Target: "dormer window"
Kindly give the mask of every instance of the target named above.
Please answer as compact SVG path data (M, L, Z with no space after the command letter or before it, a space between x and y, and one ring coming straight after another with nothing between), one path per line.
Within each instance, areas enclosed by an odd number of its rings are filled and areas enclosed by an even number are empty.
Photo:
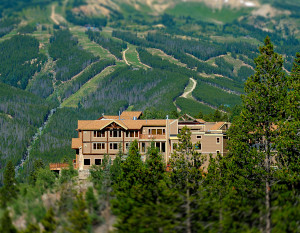
M111 130L110 133L110 137L121 137L121 130Z
M105 131L104 131L100 130L102 131L94 131L94 137L105 137Z

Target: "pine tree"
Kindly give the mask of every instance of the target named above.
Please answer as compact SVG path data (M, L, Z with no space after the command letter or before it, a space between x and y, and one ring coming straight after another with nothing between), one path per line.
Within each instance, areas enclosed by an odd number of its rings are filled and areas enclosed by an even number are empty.
M30 223L29 223L26 228L22 233L40 233L40 228L38 224Z
M131 143L129 150L128 156L121 166L122 171L116 182L114 184L113 188L116 198L112 200L112 207L113 213L118 217L117 223L115 226L119 232L136 232L136 230L132 229L133 226L130 221L131 216L133 216L136 210L137 206L134 197L132 197L132 192L134 188L136 189L141 181L144 175L144 166L138 148L138 144L136 140Z
M44 228L44 233L53 233L56 229L56 222L54 212L52 206L47 212L44 218L43 218L41 222Z
M9 161L6 166L4 173L3 187L1 189L1 204L4 208L6 206L8 202L17 197L19 191L17 186L17 182L15 178L15 170L11 160Z
M71 233L83 233L88 232L88 229L90 225L90 221L89 216L86 210L86 204L81 193L79 196L78 194L74 203L72 211L68 213L68 219L71 224L66 230Z
M189 128L185 127L181 129L180 135L178 133L179 142L175 151L171 156L170 162L171 172L171 177L173 189L178 192L181 197L181 204L182 208L179 213L181 216L178 222L183 223L178 230L190 233L196 227L191 224L196 221L194 221L195 214L194 203L197 192L202 181L202 172L201 168L203 161L200 155L195 150L194 146L191 142L191 133Z
M157 149L153 141L148 149L144 172L137 185L134 185L131 190L131 198L134 199L135 207L135 211L130 218L131 225L137 228L132 227L131 229L135 229L137 231L142 231L147 228L147 232L175 232L176 222L174 221L176 213L177 204L179 201L178 195L170 190L170 182L166 172L166 165L163 163L162 156Z
M17 233L17 229L14 227L10 216L9 215L9 211L6 209L4 212L3 216L2 216L0 224L1 224L0 227L0 232L3 233Z
M296 232L300 231L299 221L300 217L300 204L298 200L300 199L300 179L299 175L300 171L300 95L300 54L297 52L291 75L287 77L288 81L288 87L289 89L285 105L285 118L280 123L278 136L275 141L277 150L276 163L277 167L276 172L277 177L280 181L275 185L274 202L275 207L274 210L275 213L272 219L275 224L274 231L281 232Z
M229 159L232 175L232 187L236 189L239 194L236 197L236 204L241 206L243 202L246 209L243 213L244 219L238 224L247 223L249 228L256 226L260 228L264 228L264 232L270 233L272 228L271 223L271 182L273 178L273 171L271 167L274 155L275 144L273 143L278 133L276 127L284 115L284 105L287 94L286 78L282 68L283 66L283 60L281 56L275 53L269 37L266 37L264 46L259 48L260 54L255 60L256 67L254 75L249 77L245 84L245 91L246 95L242 96L243 104L242 110L239 118L232 126L229 133L230 138L229 145L230 152ZM250 218L256 217L247 213L251 210L256 212L260 212L260 220ZM259 201L264 199L264 208L260 209L261 203ZM247 192L248 198L242 198ZM244 226L240 225L241 229Z

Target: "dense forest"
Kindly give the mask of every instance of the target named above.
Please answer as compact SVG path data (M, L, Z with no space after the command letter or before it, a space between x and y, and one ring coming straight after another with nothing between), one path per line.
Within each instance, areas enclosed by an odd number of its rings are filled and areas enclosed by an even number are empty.
M0 44L0 49L2 56L0 63L0 68L1 76L0 81L22 89L25 89L28 83L28 80L36 73L34 72L39 72L42 66L46 59L45 55L39 53L39 42L35 38L28 36L23 36L15 36L8 40L7 40Z
M54 36L49 39L51 44L49 48L49 55L56 61L57 59L56 66L56 79L60 81L64 81L68 80L72 77L77 74L86 67L90 64L98 59L90 53L81 49L78 45L78 42L76 38L72 37L71 33L67 30L60 30L54 32Z
M119 232L223 232L299 232L299 183L299 134L299 108L294 104L300 101L299 83L300 75L300 53L297 54L291 75L287 76L282 69L283 61L282 57L275 53L268 37L264 46L260 48L260 54L255 61L257 66L254 75L248 78L245 84L245 94L241 108L241 113L235 118L229 132L229 155L204 156L197 152L191 141L191 130L185 126L178 135L179 141L169 160L168 169L154 143L147 150L146 160L142 162L137 141L131 143L128 154L124 155L121 149L113 163L107 154L101 166L93 166L90 170L90 185L78 181L78 171L74 169L71 161L68 169L64 169L59 177L52 173L42 160L35 160L27 182L18 184L11 160L7 165L4 174L4 184L0 191L2 209L1 232L39 232L43 231L52 232L92 232L100 230L106 232L112 231ZM25 214L27 223L15 225ZM159 111L152 116L161 117ZM209 159L208 167L202 166Z
M213 9L210 1L176 1L112 0L102 1L70 0L2 0L0 4L0 160L0 204L0 232L105 232L109 230L122 232L299 232L299 129L299 56L294 54L300 50L299 0L257 0L254 7L233 6L231 1L226 1L228 6ZM144 119L163 119L167 116L175 119L186 113L206 121L231 121L229 153L227 157L205 158L193 151L193 145L189 144L189 130L185 130L180 136L183 140L173 155L167 171L155 147L148 148L147 160L142 163L136 144L132 142L130 154L122 155L112 164L108 157L101 167L94 167L91 171L91 181L78 182L78 173L71 168L63 170L60 178L50 172L48 164L52 162L68 162L75 158L75 151L71 149L71 138L78 136L76 130L78 120L97 119L102 113L114 115L123 110L144 111ZM200 167L208 158L211 162L207 170ZM269 35L275 46L267 40L263 41ZM194 158L193 163L183 157ZM272 157L275 149L278 156Z

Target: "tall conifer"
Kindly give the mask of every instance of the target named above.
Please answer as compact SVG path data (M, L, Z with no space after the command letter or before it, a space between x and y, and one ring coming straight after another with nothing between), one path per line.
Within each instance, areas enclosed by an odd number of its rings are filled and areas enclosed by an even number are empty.
M17 186L17 182L15 176L15 171L12 161L8 161L8 162L5 169L4 174L3 186L1 189L1 205L5 207L9 201L10 202L12 199L16 198L19 190Z
M260 54L255 60L256 67L254 75L249 77L245 84L245 91L246 95L242 96L243 102L243 107L239 119L234 123L229 132L230 140L230 154L232 178L232 186L236 189L238 193L237 197L240 201L239 205L247 203L248 209L243 211L244 223L248 221L248 227L256 227L263 228L265 233L270 233L272 228L271 223L271 198L273 174L271 167L274 160L274 154L275 146L273 142L278 134L277 126L285 113L284 105L287 94L287 87L286 78L283 69L283 58L275 52L269 37L266 37L264 46L260 47ZM255 215L249 214L249 208L256 212L260 212L260 221L256 221ZM261 204L257 200L264 200ZM261 207L263 203L264 208L262 210Z
M191 133L189 128L184 127L178 135L179 141L177 147L172 155L170 160L171 174L170 174L172 182L173 189L178 192L181 199L181 208L179 211L179 217L178 221L181 222L180 226L177 231L183 231L188 233L192 232L194 227L193 224L195 215L195 211L194 204L196 195L200 185L202 181L202 172L201 168L202 164L201 156L195 150L194 146L191 142Z

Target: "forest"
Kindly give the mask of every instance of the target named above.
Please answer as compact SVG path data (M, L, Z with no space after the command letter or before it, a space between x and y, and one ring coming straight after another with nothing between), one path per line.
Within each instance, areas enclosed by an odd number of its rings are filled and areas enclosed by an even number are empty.
M68 80L72 77L77 74L90 64L99 59L92 54L82 49L78 46L78 42L76 38L72 37L71 33L67 30L61 30L54 32L54 36L49 39L51 44L49 48L49 55L56 61L57 59L56 66L56 79L60 81L64 81Z
M110 231L117 232L299 232L299 221L300 173L299 138L300 64L300 54L297 52L291 74L287 75L283 70L283 57L275 52L272 44L267 36L264 46L260 46L260 54L255 60L256 66L254 75L249 77L245 84L245 90L240 107L231 112L236 116L231 119L232 125L228 131L229 140L228 145L229 153L225 156L205 156L195 150L195 146L191 142L191 132L189 128L183 128L177 136L179 141L167 164L163 163L162 156L153 143L147 150L146 160L142 162L137 141L131 143L128 154L123 154L121 149L113 163L108 154L100 166L93 166L90 170L90 180L78 181L78 171L74 169L70 159L56 157L57 161L69 162L69 169L63 169L60 176L55 175L45 163L50 156L46 154L40 159L32 159L30 169L21 171L16 177L12 161L8 162L5 168L2 186L0 190L1 211L0 228L1 232L95 232L99 230L106 232ZM88 105L86 116L80 115L82 112L64 108L58 109L56 132L46 130L47 137L66 138L73 133L72 129L76 127L69 119L74 118L97 117ZM130 68L123 67L110 75L109 81L101 83L105 87L114 82L120 83ZM166 112L149 108L144 111L146 116L152 118L162 118ZM210 115L214 121L225 120L226 116L218 111ZM147 79L156 81L162 71L153 69L151 74ZM69 129L62 136L58 129L66 124ZM56 149L44 145L43 149L53 154ZM178 117L178 113L172 110L170 117ZM141 75L148 75L146 70L138 70ZM196 117L208 117L199 112ZM23 224L18 223L20 218L25 218ZM208 166L203 166L208 159ZM150 80L149 87L153 85Z
M39 42L34 38L30 36L25 36L20 35L12 37L10 40L7 40L0 44L0 49L2 56L0 63L0 71L1 75L0 78L1 82L6 83L19 88L25 89L28 83L28 81L36 72L40 71L41 68L46 59L45 55L39 53Z
M300 49L299 0L257 0L258 7L251 7L212 9L207 0L201 2L122 0L104 1L74 0L2 0L0 4L0 161L0 232L105 232L109 230L113 232L299 232L299 131L299 55L294 56ZM73 169L64 169L59 178L49 170L49 163L58 162L70 163L75 157L75 151L71 149L71 139L78 136L76 130L78 120L97 119L103 114L116 114L122 110L144 111L143 119L164 119L167 115L175 120L185 113L208 122L227 121L233 123L228 135L230 139L228 156L208 158L196 153L188 142L190 133L187 128L180 136L183 140L174 154L169 164L164 164L154 146L148 149L147 161L142 162L136 144L132 142L130 154L120 154L117 161L111 162L108 157L101 167L93 167L89 181L79 181L80 173ZM200 166L210 159L209 168ZM274 45L269 40L263 41L269 35Z

